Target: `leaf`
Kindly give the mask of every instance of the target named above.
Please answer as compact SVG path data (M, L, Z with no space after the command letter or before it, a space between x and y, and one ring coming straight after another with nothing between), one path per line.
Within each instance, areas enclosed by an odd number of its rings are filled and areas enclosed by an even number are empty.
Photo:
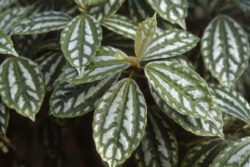
M188 151L182 162L180 167L208 167L210 163L211 164L213 159L222 149L226 147L227 143L222 140L217 138L218 139L213 139L202 143L197 145Z
M112 84L116 82L120 75L112 75L103 80L97 82L84 84L80 85L76 85L71 83L61 82L63 83L58 83L55 88L50 99L50 114L51 114L56 117L64 118L75 117L83 115L93 110L95 105L96 105L101 97L105 92Z
M100 22L116 13L116 12L121 6L125 0L104 0L103 2L99 3L98 4L94 6L90 6L88 9L87 13L92 16L98 21Z
M99 3L103 2L105 0L87 0L88 2L88 4L89 6L96 5Z
M0 100L0 138L5 136L7 132L7 130L9 119L9 112L6 108L2 102L2 100Z
M102 23L103 26L108 29L116 33L128 38L133 39L135 38L137 27L130 19L124 16L123 16L116 14L112 16L109 16L111 17L105 19Z
M212 74L215 78L219 80L222 85L227 86L231 86L239 77L248 66L248 61L250 54L248 39L246 34L239 24L229 17L224 15L220 15L213 19L206 28L203 34L201 42L201 50L204 62L206 67Z
M130 11L129 15L130 17L133 21L135 23L141 22L145 20L154 14L152 8L145 2L143 1L145 0L129 0L129 11Z
M178 160L178 150L177 141L175 136L168 125L166 123L162 118L158 117L159 118L152 116L154 115L149 114L149 121L148 121L146 129L145 134L136 152L135 156L138 167L144 167L148 166L163 167L177 166ZM153 114L156 111L152 111Z
M140 60L144 55L146 49L148 48L152 41L153 37L156 32L157 26L156 15L155 13L153 17L146 20L141 23L138 28L136 34L134 46L135 50L136 57Z
M7 8L7 7L16 2L16 0L0 0L0 11Z
M250 164L250 137L245 137L232 142L228 144L228 146L223 149L215 158L210 166L211 167L248 167Z
M5 32L8 33L12 30L15 25L16 24L27 14L28 8L20 7L14 7L9 9L4 11L5 12L0 13L0 29Z
M157 62L152 62L146 65L145 69L145 73L149 83L156 91L166 103L178 112L183 115L188 115L197 118L208 119L206 120L214 121L209 112L212 108L212 98L207 85L206 81L201 78L197 73L190 68L173 61L155 61Z
M154 100L159 107L166 115L172 119L183 128L187 131L200 136L218 136L223 139L224 139L223 130L223 125L222 114L220 110L218 110L217 105L213 107L216 108L210 111L210 115L214 118L214 122L212 122L206 119L195 118L189 115L183 115L169 107L161 98L154 89L150 86L151 93L154 99Z
M67 60L72 66L76 68L79 73L79 74L83 74L85 66L89 64L95 55L97 50L99 47L101 43L102 37L102 30L100 26L96 21L95 19L87 15L83 16L78 16L73 19L64 29L61 34L61 40L60 38L61 48L62 50L64 55Z
M243 96L242 96L237 92L233 90L232 89L217 85L210 85L211 91L215 99L214 102L217 103L220 108L221 111L231 115L249 124L250 124L250 107L249 103L245 100Z
M115 167L115 166L123 163L131 154L137 147L143 136L146 124L146 119L147 109L145 100L142 93L134 80L126 78L122 80L117 83L106 92L101 99L98 104L95 111L93 123L93 134L96 148L102 159L108 163L110 167Z
M111 47L100 47L95 57L90 65L86 67L84 72L82 76L78 74L78 73L74 68L70 67L69 66L64 69L62 75L60 76L60 80L76 84L79 84L91 82L103 79L110 75L121 72L122 71L128 68L130 66L125 62L122 60L127 57L127 55L119 50Z
M18 24L14 27L11 33L14 34L25 35L32 34L47 33L47 32L59 30L65 27L71 19L71 17L66 14L62 12L51 11L47 11L45 12L39 13L37 14L24 19Z
M170 22L171 23L180 25L183 29L186 29L185 18L187 17L187 13L188 5L187 0L160 0L156 1L152 0L147 0L147 1L155 11L157 11L162 18Z
M2 97L3 102L10 108L14 109L20 114L31 119L33 122L35 119L35 115L39 110L42 104L43 98L45 94L43 79L42 73L40 72L39 68L35 63L28 59L23 57L17 57L13 58L9 58L4 61L1 65L0 72L0 93Z
M151 43L146 50L145 53L144 58L143 56L142 61L154 60L155 59L167 58L177 56L182 54L190 50L196 46L199 41L199 38L185 31L176 29L170 29L168 30L162 31L156 34L153 39Z
M56 80L60 75L63 67L65 63L65 60L61 52L57 52L51 51L49 52L48 52L37 59L35 61L39 66L44 76L44 80L45 86L47 91L50 91L52 89L53 85Z
M237 6L248 16L250 15L250 1L248 0L239 0L237 1L236 2Z
M0 29L0 54L8 54L16 56L18 56L18 53L15 51L12 40L11 39L7 34Z

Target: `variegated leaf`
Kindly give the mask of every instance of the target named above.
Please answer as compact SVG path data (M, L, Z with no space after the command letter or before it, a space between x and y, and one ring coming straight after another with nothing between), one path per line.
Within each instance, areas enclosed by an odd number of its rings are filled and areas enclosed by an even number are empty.
M5 9L9 6L13 4L13 3L17 1L15 0L0 0L0 11L3 9Z
M59 30L65 27L71 19L71 17L66 14L62 12L51 11L47 11L45 12L39 13L37 14L24 19L18 24L14 27L11 33L14 34L21 34L25 35L28 34L32 34L47 33L47 32Z
M201 50L205 64L206 68L211 72L213 76L219 80L221 84L227 86L231 86L239 77L248 66L248 61L250 54L248 39L246 34L239 24L235 21L227 16L221 15L213 19L206 28L203 34L201 42Z
M2 97L3 102L10 108L14 109L20 114L24 116L29 118L34 121L36 113L38 112L40 108L45 94L43 78L42 74L39 68L35 63L30 60L26 58L20 57L16 57L14 58L9 58L4 61L1 65L0 72L0 93Z
M58 83L55 88L50 99L50 114L51 114L56 117L62 117L60 118L71 117L75 117L83 115L93 110L95 106L98 102L101 97L105 92L112 84L116 82L120 75L112 75L103 80L92 83L90 83L79 85L74 85L76 84L61 82L63 83Z
M208 167L249 167L250 165L250 137L246 137L237 140L230 143L217 155L213 161L213 163Z
M152 87L151 85L150 87L151 93L156 103L165 114L186 130L194 134L201 136L218 136L223 139L224 138L223 131L223 122L222 115L221 111L217 109L217 105L216 108L210 111L210 114L214 119L216 121L212 122L210 121L205 119L195 118L189 115L183 115L169 107L162 99Z
M151 18L147 19L140 24L137 30L135 40L134 46L135 50L136 57L140 60L143 57L146 50L148 48L152 41L154 35L155 35L157 27L156 14L153 14L155 15Z
M62 67L64 66L65 62L65 60L61 52L57 52L51 51L45 54L34 61L39 65L39 66L44 76L44 83L47 91L49 91L52 89L53 85L56 80L60 75L62 71Z
M208 113L212 108L212 97L208 89L206 81L201 78L197 73L190 68L179 63L172 61L158 61L156 62L152 62L146 65L145 69L145 73L149 83L157 92L166 103L178 112L183 115L188 115L196 118L200 118L209 120L213 122L214 118Z
M20 7L13 7L15 8L11 8L7 10L6 10L0 14L0 29L7 33L9 33L11 31L15 24L17 24L26 14L28 10L28 8Z
M0 138L6 135L8 125L9 119L9 112L6 108L2 102L2 100L0 100Z
M85 67L89 64L95 55L101 43L102 35L102 30L100 26L93 17L87 16L89 15L85 15L83 16L78 16L73 19L64 29L61 34L61 38L60 41L62 50L65 57L72 66L75 67L80 75L83 75Z
M153 115L149 114L149 121L148 121L146 129L145 134L136 152L135 156L138 167L150 167L148 166L157 167L166 167L177 166L178 160L178 150L177 141L174 134L173 133L170 128L163 119L158 117L154 117ZM152 111L153 114L156 111Z
M184 29L186 29L185 18L187 17L187 13L188 5L187 0L147 0L147 1L155 11L157 11L162 18L174 24L176 24L176 23L182 27Z
M190 50L196 46L199 41L199 38L185 31L176 29L171 29L163 31L162 31L156 34L153 39L151 43L145 52L145 54L141 61L144 61L156 59L167 58L177 56L182 54Z
M111 17L105 19L102 23L103 26L108 29L116 33L128 38L133 39L134 39L136 34L137 28L137 26L128 18L127 17L116 14L112 16L109 16Z
M91 82L103 79L110 75L120 72L128 68L130 66L122 60L127 57L127 55L119 50L111 47L100 47L95 57L90 65L86 67L84 72L83 75L79 75L77 71L77 70L72 67L69 66L64 69L62 75L60 76L60 80L73 83L75 84L79 84Z
M186 155L183 160L180 167L208 167L211 163L213 159L222 149L226 147L227 143L220 139L213 139L208 141L207 141L195 146L186 153Z
M15 51L12 40L11 39L5 32L0 29L0 54L8 54L16 56L18 56L18 53Z
M248 0L239 0L237 1L236 2L236 3L241 10L247 15L249 16L250 14L250 1Z
M142 21L147 19L148 18L153 15L153 11L149 5L143 0L129 0L129 11L130 17L134 23L142 22Z
M224 86L214 85L210 85L211 91L215 97L214 102L217 103L220 108L221 111L231 115L249 124L250 124L250 107L249 103L245 100L243 96L242 96L238 93L230 88L222 87Z
M100 22L114 14L118 10L125 0L104 0L104 1L88 8L88 14L89 14L94 17L94 18Z
M110 167L115 167L115 166L123 163L131 154L137 147L143 136L146 124L147 112L146 103L142 93L139 88L135 81L131 79L125 78L117 83L106 92L100 100L96 108L94 116L93 127L93 134L95 143L97 150L100 155L102 159L108 163Z

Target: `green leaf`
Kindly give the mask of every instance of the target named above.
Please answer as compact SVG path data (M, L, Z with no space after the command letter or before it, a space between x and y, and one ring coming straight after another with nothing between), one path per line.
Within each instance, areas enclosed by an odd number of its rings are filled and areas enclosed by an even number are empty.
M61 52L57 52L51 51L49 52L48 52L37 59L35 61L39 66L44 76L44 80L45 86L47 91L50 91L52 89L53 85L56 80L60 75L62 71L62 67L64 66L65 62L65 60Z
M116 13L116 12L121 6L125 0L105 0L102 2L97 4L97 5L89 7L87 13L94 17L97 21L101 22L102 21L106 18L107 18Z
M250 137L245 137L232 142L228 144L228 146L223 149L215 158L210 166L211 167L249 167L250 161Z
M62 12L51 11L47 11L45 12L39 13L35 15L28 17L24 19L18 24L14 27L11 33L14 34L19 34L25 35L32 34L47 33L47 32L59 30L65 27L71 19L71 17L66 14Z
M53 116L62 118L75 117L83 115L93 110L95 106L98 102L101 97L110 86L118 79L120 75L112 75L103 80L97 82L78 85L73 84L64 82L57 84L51 96L50 101L50 112Z
M9 9L4 11L5 12L0 13L0 29L5 32L8 33L12 30L15 25L16 24L27 14L28 8L20 7L14 7Z
M213 19L206 28L203 34L201 42L201 50L204 62L207 69L211 72L213 76L219 80L222 85L226 86L230 86L235 83L235 82L248 66L248 61L250 54L248 39L246 34L239 24L229 17L224 15L220 15Z
M151 16L153 15L153 11L149 5L145 2L143 1L145 0L129 0L129 8L130 14L129 12L130 16L129 14L130 17L133 21L135 23L141 22L145 20Z
M187 17L187 13L188 5L187 0L157 0L159 1L151 0L147 0L147 1L155 11L157 11L162 18L174 24L178 23L176 24L180 25L183 29L186 29L185 18Z
M148 121L146 129L145 134L136 152L135 156L138 167L147 167L151 166L158 167L166 167L177 166L178 160L178 152L177 141L175 136L168 125L166 123L162 118L153 116L154 115L149 114L149 121ZM153 114L156 111L152 111Z
M88 2L86 3L90 6L95 5L99 3L105 1L103 0L87 0Z
M103 79L110 75L121 72L122 71L128 68L130 66L125 62L122 60L127 57L127 55L119 50L111 47L100 47L100 48L96 54L95 58L93 60L90 65L86 67L84 72L83 75L79 75L76 69L73 68L69 66L64 69L62 75L60 76L60 80L76 84L79 84L91 82Z
M168 30L162 31L156 34L153 39L151 43L146 50L145 53L144 58L143 56L142 61L152 60L156 59L167 58L177 56L182 54L190 50L196 46L199 41L199 38L185 31L176 29L170 29Z
M0 93L2 97L3 102L10 108L14 109L20 114L24 116L29 118L34 121L36 113L38 112L41 106L45 93L42 73L40 71L39 67L35 63L28 59L23 57L17 57L13 58L9 58L4 61L1 65L0 72Z
M248 16L250 15L250 1L248 0L240 0L236 1L236 3L241 10Z
M15 51L12 40L11 39L5 32L0 29L0 54L8 54L16 56L18 56L18 53Z
M123 163L131 154L137 147L143 136L146 124L147 110L146 103L142 93L134 80L126 78L122 80L117 83L106 92L101 99L98 104L95 111L93 123L93 134L95 143L97 150L100 155L102 159L108 163L110 167L115 167L115 166Z
M16 0L0 0L0 11L7 8L9 6L16 2Z
M212 162L212 161L215 157L222 149L226 147L227 143L220 139L213 139L208 141L207 141L197 145L188 151L182 162L180 167L208 167Z
M188 115L196 118L200 118L209 120L213 122L214 118L208 113L212 108L212 97L208 89L206 81L201 78L197 73L190 68L179 63L172 61L158 61L156 62L152 62L146 65L145 69L145 73L149 83L156 91L166 103L178 112L183 115Z
M2 100L0 100L0 137L4 137L6 135L7 131L8 124L9 120L9 112L6 108L2 102Z
M245 100L243 96L242 96L237 92L233 90L232 89L217 85L210 85L211 91L213 94L215 99L214 102L217 103L220 108L221 111L231 115L249 124L250 124L250 107L249 103Z
M141 59L144 55L145 51L149 46L151 44L153 37L156 32L157 26L156 15L155 13L153 17L146 20L141 23L138 28L136 34L134 46L135 50L136 57L139 59Z
M136 34L137 28L137 26L128 18L127 17L116 14L112 16L109 16L111 17L105 19L102 23L103 26L108 29L116 33L128 38L133 39L134 39Z
M154 99L154 100L161 110L169 117L186 130L194 134L201 136L218 136L223 139L224 138L223 131L223 123L222 114L220 110L218 110L217 106L214 106L215 109L214 109L209 112L212 117L213 117L215 121L213 122L210 121L206 119L195 118L189 115L183 115L169 107L162 99L152 87L151 85L150 87L151 93Z
M64 29L61 34L61 40L60 38L61 48L65 57L70 64L77 69L78 73L82 75L84 72L85 67L89 64L95 55L101 43L102 37L102 30L100 26L93 17L91 17L87 15L83 16L78 16L73 19Z

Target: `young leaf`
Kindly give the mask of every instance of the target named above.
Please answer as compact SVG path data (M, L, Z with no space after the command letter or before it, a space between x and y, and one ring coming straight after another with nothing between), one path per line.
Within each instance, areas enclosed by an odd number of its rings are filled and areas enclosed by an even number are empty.
M103 79L110 75L121 72L122 71L128 68L130 66L125 62L122 60L127 57L127 55L119 50L111 47L100 47L100 48L97 52L95 57L90 65L86 67L84 72L83 75L79 75L76 69L73 68L68 66L63 71L62 75L60 76L60 80L76 84L79 84L91 82Z
M93 134L95 143L97 150L100 155L102 159L108 163L110 167L115 167L115 166L123 163L131 154L137 147L143 136L146 124L147 113L147 109L145 100L142 93L134 80L126 78L122 80L117 83L106 92L101 99L98 104L95 111L93 123Z
M213 19L206 28L203 34L201 42L201 50L204 62L207 69L211 72L213 76L219 80L222 85L227 86L231 86L239 77L248 66L248 61L250 54L248 39L246 34L239 24L229 17L224 15L220 15Z
M111 17L105 19L102 23L103 26L108 29L116 33L128 38L133 39L134 39L136 34L137 28L137 26L128 18L127 17L116 14L112 16L109 16Z
M39 68L35 63L30 60L26 58L20 57L16 57L14 58L9 58L4 61L1 65L0 72L0 93L2 97L3 102L10 108L14 109L20 114L24 116L29 118L34 121L36 113L38 112L41 106L45 93L42 73L40 72Z
M145 134L136 152L135 156L138 167L144 167L153 166L158 167L177 166L178 160L178 152L177 141L173 133L170 128L163 119L158 117L159 118L152 116L154 115L149 114L149 121L148 121L146 129ZM152 111L153 113L156 111Z
M155 59L167 58L177 56L182 54L190 50L196 46L199 41L199 38L185 31L176 29L168 29L170 30L162 31L160 32L155 35L151 43L146 50L145 53L144 58L143 56L142 61L154 60Z
M210 166L211 167L248 167L250 164L250 137L245 137L232 142L227 145L215 158Z
M157 0L159 1L151 0L147 0L147 1L155 11L157 11L162 18L174 24L176 23L182 27L184 29L186 29L185 18L187 17L187 13L188 5L187 0Z
M213 122L214 118L208 113L212 108L212 98L207 85L206 81L201 78L197 73L190 68L173 61L158 61L156 62L152 62L146 65L145 69L145 73L149 83L156 91L166 103L178 112L183 115L188 115L197 118L205 119L209 120Z
M51 11L47 11L45 12L39 13L22 20L21 22L14 27L11 33L14 34L23 34L21 35L33 34L46 33L52 31L59 30L65 27L71 19L71 17L66 14L62 12Z
M161 110L169 117L186 130L194 134L201 136L218 136L223 139L224 138L223 131L223 123L222 114L220 110L218 110L217 106L214 106L215 109L214 109L209 112L212 117L213 117L215 121L213 122L210 121L206 119L195 118L191 116L187 115L183 115L169 107L156 92L152 87L151 85L150 87L151 93L154 99L154 100Z
M18 53L15 51L12 40L11 39L5 32L0 29L0 54L8 54L16 56L18 56Z
M106 18L107 18L116 13L117 9L118 10L125 0L104 0L103 2L99 3L98 4L94 6L90 6L88 9L87 13L94 17L97 21L101 22L102 21Z
M212 161L215 157L222 149L226 147L227 143L220 139L212 139L201 144L197 145L188 151L182 162L180 167L208 167L212 162Z
M220 108L221 111L231 115L249 124L250 124L250 106L248 102L244 99L244 97L240 95L240 94L233 90L232 89L217 85L210 85L211 91L213 94L215 98L214 102L217 103Z
M2 102L2 100L0 100L0 138L5 136L6 135L9 119L9 112L6 108Z
M11 8L7 10L6 10L0 14L0 29L5 32L8 33L13 29L14 25L18 23L18 21L20 21L26 14L28 10L28 8L18 7L13 7L15 8Z
M136 57L139 59L141 59L144 55L145 51L149 46L150 45L154 35L156 32L157 26L156 15L155 13L153 17L146 20L141 23L138 28L136 34L134 46L135 50Z
M54 90L50 99L50 112L53 116L62 118L75 117L83 115L93 110L95 105L108 88L118 79L120 75L112 75L103 80L97 82L84 84L80 85L75 85L71 83L66 83L64 82L57 84Z
M44 80L45 86L47 91L50 91L52 89L53 85L56 80L60 75L62 70L63 65L65 64L65 60L61 52L55 52L51 51L36 59L35 61L39 66L44 76Z
M60 41L62 50L65 57L71 65L77 69L78 73L82 75L84 72L85 67L90 63L101 43L102 35L102 30L100 26L96 21L95 19L87 15L83 15L85 16L78 16L73 19L64 29L61 34L61 38Z

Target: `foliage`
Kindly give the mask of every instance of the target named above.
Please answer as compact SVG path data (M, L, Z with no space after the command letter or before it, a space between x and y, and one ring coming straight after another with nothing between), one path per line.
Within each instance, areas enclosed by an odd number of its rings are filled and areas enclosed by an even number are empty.
M249 1L245 0L136 0L40 0L36 1L26 0L0 0L0 53L1 57L0 76L0 148L7 155L6 147L16 152L7 130L8 124L14 114L13 110L22 116L26 117L34 122L44 122L42 128L49 129L51 135L44 135L48 140L42 144L48 148L50 143L57 143L57 147L64 147L57 142L64 126L70 127L66 118L86 117L91 114L89 121L92 127L87 130L92 136L88 136L95 144L95 153L98 153L103 165L111 167L122 166L128 159L135 160L132 164L137 166L188 167L194 166L213 167L233 166L242 167L250 166L250 107L249 102L250 80L249 65L250 49L248 37L250 36L249 19L250 10ZM43 119L38 115L43 112ZM10 121L10 125L16 123Z

